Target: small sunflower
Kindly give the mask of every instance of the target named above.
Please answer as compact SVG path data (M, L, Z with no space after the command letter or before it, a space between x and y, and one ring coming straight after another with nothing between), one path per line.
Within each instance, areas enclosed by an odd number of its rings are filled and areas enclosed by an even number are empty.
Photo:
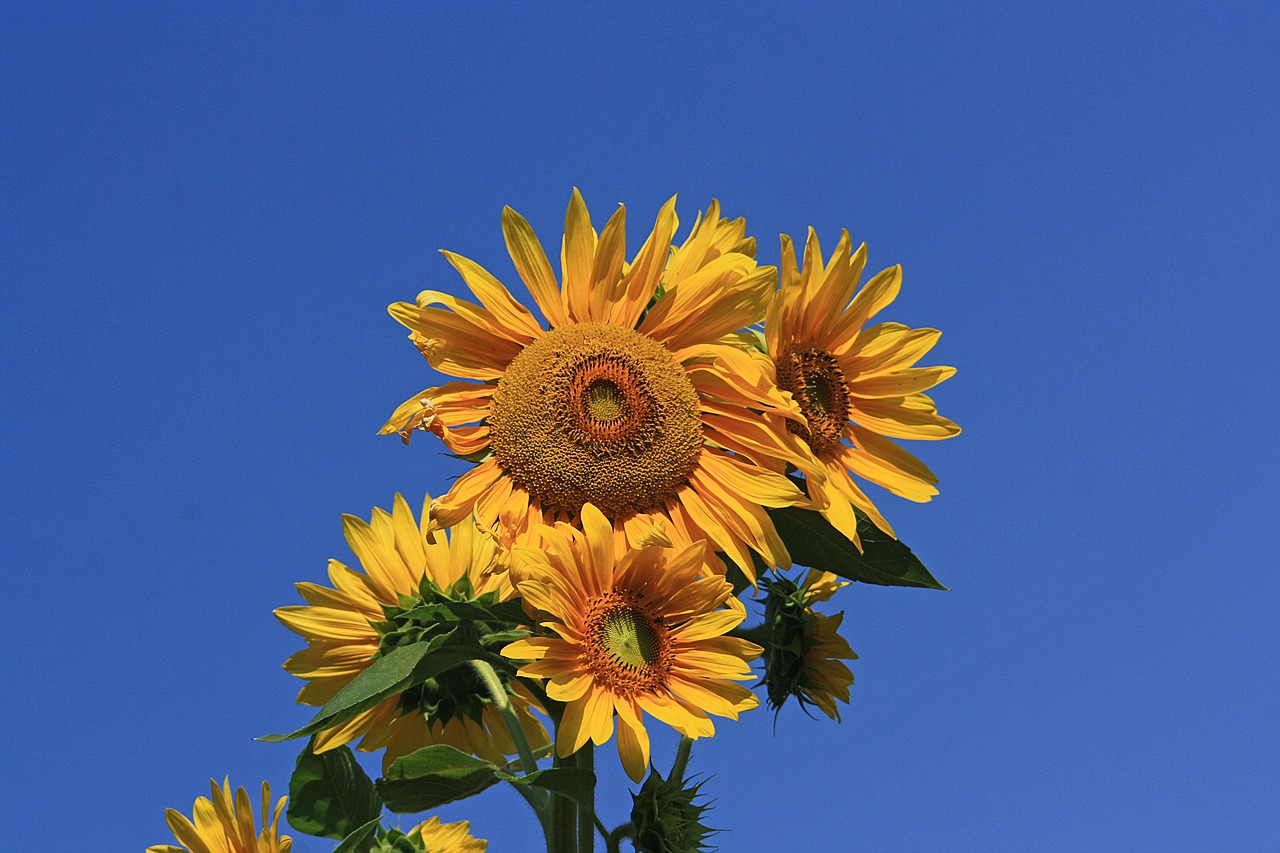
M585 203L575 189L566 214L559 286L542 246L529 224L509 207L502 214L504 237L515 266L549 325L547 330L489 273L470 259L444 252L481 304L476 305L436 291L423 291L415 304L397 303L388 308L435 369L468 380L425 389L400 406L380 432L408 437L415 428L433 432L455 453L479 461L431 509L432 524L447 527L475 512L488 524L497 521L506 541L513 541L536 524L575 521L584 503L595 504L619 531L632 538L657 523L682 545L708 539L753 579L752 549L771 565L790 566L790 557L764 508L811 504L780 471L786 459L820 481L823 471L806 446L784 429L770 429L761 418L802 418L796 402L773 386L768 359L742 349L738 331L762 319L775 285L776 269L758 266L743 221L723 218L715 201L679 247L670 244L678 223L672 199L662 208L652 232L631 263L625 263L625 209L620 206L599 234L593 229Z
M800 585L781 577L761 580L761 585L767 593L765 628L768 636L765 679L770 707L778 710L790 696L795 696L802 707L815 704L831 719L840 720L836 700L848 704L854 676L843 660L856 660L858 656L839 633L844 613L829 617L812 609L812 603L828 600L836 590L850 584L829 573L812 569Z
M391 514L375 507L370 523L349 515L343 517L344 536L365 570L363 574L331 559L328 571L333 589L310 583L296 584L307 605L282 607L274 611L280 621L307 640L309 646L290 657L283 666L292 674L308 680L296 700L307 705L323 705L382 654L413 633L414 625L404 624L404 617L428 594L455 600L511 598L513 593L493 538L467 518L451 530L448 541L442 533L426 539L404 498L397 493ZM369 752L385 747L384 768L400 756L430 744L445 744L496 762L517 751L499 713L480 682L467 667L456 667L317 735L313 749L319 753L362 737L358 749ZM550 743L546 731L529 710L534 700L517 682L507 684L524 731L534 749Z
M792 239L782 236L781 282L763 326L767 348L775 367L777 386L794 397L804 415L804 421L787 420L786 429L803 439L824 468L825 478L806 476L809 492L830 523L855 543L859 542L855 508L869 517L881 530L893 535L891 527L864 492L852 481L851 473L910 500L925 502L937 493L937 478L924 464L889 439L893 438L935 440L956 436L961 428L938 414L934 402L923 392L955 374L952 367L913 367L931 349L942 333L934 329L913 329L898 323L865 324L896 297L901 283L901 266L885 269L857 290L866 259L865 243L855 253L846 230L825 266L816 234L810 228L802 270L797 264Z
M170 845L154 845L147 848L147 853L255 853L288 853L292 848L292 838L278 835L278 826L287 798L282 796L272 811L269 785L264 781L262 789L261 833L257 832L253 807L244 788L238 788L233 798L227 777L221 786L211 779L212 800L198 797L193 806L193 821L174 809L166 809L166 821L181 847Z
M590 740L599 746L613 735L615 714L618 720L618 748L624 768L633 781L642 779L649 760L649 738L643 722L644 711L693 738L713 735L714 727L708 713L733 718L759 704L754 694L734 681L750 678L749 661L759 656L761 647L740 638L723 636L745 618L745 608L733 597L731 585L718 575L701 576L709 554L704 542L672 549L658 544L634 550L618 540L604 514L588 502L581 509L582 531L563 523L538 529L541 547L520 546L514 550L512 572L526 606L537 610L551 635L514 641L502 650L503 655L523 662L519 675L546 679L547 696L566 705L558 730L556 748L561 757L573 754Z

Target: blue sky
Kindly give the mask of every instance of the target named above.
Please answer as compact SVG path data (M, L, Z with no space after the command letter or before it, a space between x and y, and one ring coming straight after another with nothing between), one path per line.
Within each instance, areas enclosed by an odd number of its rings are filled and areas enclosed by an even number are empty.
M0 688L8 733L0 849L134 850L168 840L163 808L188 810L211 776L286 789L295 747L250 740L306 721L282 662L301 642L270 616L301 580L321 581L328 557L348 558L338 516L442 491L461 468L430 443L374 436L391 408L433 378L384 307L427 288L459 290L439 247L461 252L514 283L498 227L501 205L512 204L553 244L574 185L601 219L624 201L636 230L675 192L685 226L715 196L759 238L762 262L777 262L777 235L815 227L829 248L843 226L869 245L872 270L902 262L905 288L884 318L945 330L931 361L960 368L935 396L962 436L912 447L941 476L941 497L923 506L881 495L880 507L951 592L855 587L836 598L859 662L844 725L758 711L696 746L692 768L710 774L722 850L1274 849L1280 777L1280 670L1277 666L1275 296L1280 226L1280 16L1265 4L912 4L795 9L723 4L563 5L556 9L478 4L6 4L0 15L0 398L8 556ZM496 851L525 849L538 830L517 797L494 791L443 810L445 819L468 817ZM622 822L630 805L612 746L601 752L606 823ZM299 853L333 846L300 835ZM673 739L654 749L669 764Z

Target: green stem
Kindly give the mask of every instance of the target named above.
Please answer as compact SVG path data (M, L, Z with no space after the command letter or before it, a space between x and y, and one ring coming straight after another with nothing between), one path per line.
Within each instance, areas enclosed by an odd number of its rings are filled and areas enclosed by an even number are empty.
M635 836L635 827L630 822L619 826L606 836L606 845L607 853L620 853L622 840Z
M770 633L767 625L761 624L747 628L739 627L732 630L728 633L732 636L747 640L756 644L767 647Z
M593 853L594 849L595 816L594 809L594 784L587 790L586 801L578 806L577 824L578 840L578 853ZM576 753L577 767L594 772L594 745L589 741Z
M562 795L553 792L550 799L551 815L552 842L549 846L549 853L576 853L576 809L572 801ZM557 755L553 767L575 767L574 756L563 758Z
M498 709L521 758L523 769L526 774L536 772L537 762L505 687L490 664L481 660L473 660L469 663L485 685L495 705Z
M693 739L687 736L682 736L678 746L676 757L669 778L670 781L682 784L684 780L684 776L690 756Z
M531 807L539 817L539 821L544 833L544 839L548 850L551 851L553 842L551 821L548 819L547 798L538 796L540 792L523 785L513 785L511 786Z

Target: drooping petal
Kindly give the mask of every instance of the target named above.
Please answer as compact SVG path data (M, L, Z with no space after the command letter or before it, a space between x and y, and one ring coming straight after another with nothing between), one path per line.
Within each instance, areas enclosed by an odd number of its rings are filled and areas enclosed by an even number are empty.
M626 773L636 783L642 782L649 763L649 752L650 746L648 734L643 725L635 724L623 719L620 714L618 728L618 747L620 758Z

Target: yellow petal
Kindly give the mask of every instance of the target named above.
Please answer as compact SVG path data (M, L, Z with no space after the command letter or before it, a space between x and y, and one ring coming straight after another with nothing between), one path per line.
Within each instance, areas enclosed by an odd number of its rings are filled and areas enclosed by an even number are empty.
M464 257L442 249L442 253L460 274L477 299L505 326L512 338L518 340L520 336L528 336L531 340L544 332L527 308L512 297L508 289L480 265Z
M653 229L624 276L619 288L621 297L615 301L610 311L608 322L627 328L634 328L656 290L670 249L671 238L678 225L678 218L675 212L676 197L672 196L658 213Z
M632 726L629 722L624 721L620 714L618 728L618 745L619 755L625 771L632 780L638 783L642 781L649 764L649 738L643 725Z
M624 297L622 286L626 247L625 228L626 213L624 207L620 205L600 233L596 246L591 275L591 306L588 319L593 322L608 322L612 306Z
M471 469L456 480L447 494L433 502L430 511L431 529L435 530L454 526L471 515L478 499L499 477L503 476L503 472L495 460L491 459Z
M592 271L596 242L596 235L591 225L589 213L578 188L574 188L566 211L562 252L563 299L568 318L572 322L587 322L592 319L591 302Z
M858 424L880 434L891 437L924 440L939 440L949 438L959 434L961 428L953 422L936 414L936 410L922 393L903 398L867 399L860 398L853 402L854 409L851 414L851 419Z
M700 478L703 473L713 481L723 487L721 493L727 493L764 506L775 507L806 505L809 499L786 477L764 469L748 465L732 457L710 450L705 450L690 482Z
M910 368L890 373L876 374L865 378L856 376L847 384L851 393L861 398L884 398L901 397L927 390L951 377L956 372L954 367L931 367L929 368Z
M522 216L509 207L504 207L502 217L503 232L509 253L518 272L541 311L552 327L559 327L567 324L567 317L552 269L543 248L531 226Z

